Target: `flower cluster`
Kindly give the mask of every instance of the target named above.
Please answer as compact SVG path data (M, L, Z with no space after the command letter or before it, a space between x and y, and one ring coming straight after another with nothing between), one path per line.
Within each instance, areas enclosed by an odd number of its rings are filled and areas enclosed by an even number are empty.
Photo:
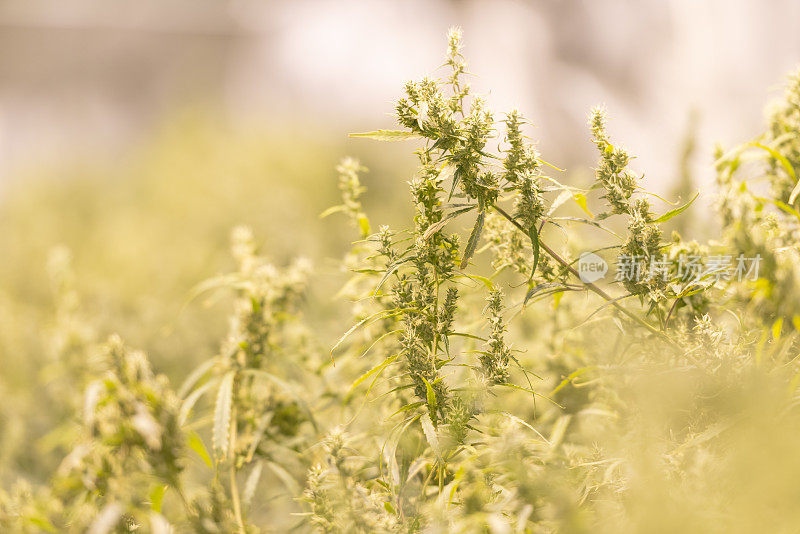
M649 258L658 255L661 249L661 231L655 223L647 200L633 197L636 187L636 177L626 168L631 158L625 150L611 144L606 128L606 115L604 109L596 108L591 112L590 125L594 141L600 153L600 161L596 173L597 179L604 191L604 197L612 207L611 214L628 214L628 237L621 249L621 254L631 258L636 258L638 263L637 269L646 269ZM660 294L666 287L665 280L658 278L644 280L624 279L623 284L630 293L659 300Z
M356 227L359 228L362 238L366 238L370 233L370 225L367 217L363 210L360 198L366 190L361 184L359 177L359 173L368 170L359 163L359 161L353 158L348 157L341 160L336 169L339 174L339 187L343 201L341 205L335 206L322 214L324 216L339 211L344 212Z
M77 499L92 503L92 507L81 506L73 512L79 515L71 521L87 524L97 521L87 516L96 514L105 517L106 524L128 525L123 531L134 530L145 521L150 521L151 509L147 503L154 479L163 485L181 488L179 477L184 468L183 462L185 443L184 433L179 424L179 400L169 387L166 377L154 374L144 354L127 348L118 336L112 336L105 348L105 364L110 368L102 378L90 384L85 394L84 423L85 439L62 461L54 486L65 500Z
M359 461L350 454L350 437L341 427L335 427L323 441L325 456L322 461L313 465L309 472L303 499L310 504L310 523L320 532L335 534L345 532L363 534L400 532L400 527L394 514L390 513L391 507L386 500L386 495L381 492L367 487L356 478L355 471Z
M504 341L505 325L502 316L503 309L502 294L501 290L493 290L487 298L487 311L490 331L487 342L488 350L481 355L481 362L483 371L490 383L503 383L507 381L509 376L508 368L511 351Z
M540 166L535 150L531 144L525 142L521 129L524 120L516 109L508 114L505 122L506 128L506 140L509 146L505 152L505 158L503 162L504 173L503 178L514 186L518 193L515 217L522 223L523 227L529 230L541 219L545 209L539 182Z

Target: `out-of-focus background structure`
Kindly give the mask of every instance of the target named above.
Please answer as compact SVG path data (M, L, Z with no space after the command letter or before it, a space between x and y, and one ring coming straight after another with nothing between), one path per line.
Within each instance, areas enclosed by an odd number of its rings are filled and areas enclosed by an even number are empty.
M642 1L593 2L586 0L405 1L154 1L129 2L10 0L0 4L0 171L4 183L18 170L80 157L112 160L147 137L169 115L188 106L206 106L231 124L299 122L338 139L350 130L391 123L388 113L405 80L427 74L442 55L445 32L450 25L463 26L476 90L491 91L490 102L499 111L515 105L536 123L541 150L548 159L567 167L591 162L591 148L586 141L585 116L590 106L604 102L615 120L612 130L636 155L651 187L663 191L676 172L677 155L692 109L698 109L696 170L704 177L713 141L730 144L750 135L761 122L763 103L800 56L800 4L791 0Z

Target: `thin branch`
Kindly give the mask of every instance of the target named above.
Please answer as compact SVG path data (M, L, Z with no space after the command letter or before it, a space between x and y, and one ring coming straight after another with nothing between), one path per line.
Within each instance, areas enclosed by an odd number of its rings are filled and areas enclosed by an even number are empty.
M605 300L619 311L638 324L667 341L670 345L675 346L675 343L664 333L648 323L644 320L618 303L615 299L594 283L583 281L575 268L539 238L539 245L546 253L578 279L585 286L590 290ZM523 226L504 210L495 204L491 206L501 215L527 236L528 234Z

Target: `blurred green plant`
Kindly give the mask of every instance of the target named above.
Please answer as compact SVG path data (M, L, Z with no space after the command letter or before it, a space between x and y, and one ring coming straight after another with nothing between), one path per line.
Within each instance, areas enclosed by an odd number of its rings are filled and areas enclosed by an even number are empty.
M604 111L593 110L588 123L600 156L594 183L582 189L548 175L561 170L543 160L525 135L525 118L514 110L497 122L483 100L470 94L460 30L449 32L445 79L409 82L395 109L401 128L354 135L381 140L417 140L417 170L409 183L413 215L407 229L371 225L359 161L348 157L337 166L342 203L321 214L343 213L357 230L357 239L336 268L350 275L336 296L351 302L351 329L329 344L328 329L345 329L340 312L312 290L320 281L305 259L282 268L259 252L253 230L237 225L230 238L234 266L175 297L189 311L227 290L230 308L227 335L220 330L217 316L195 324L197 340L169 345L184 384L175 392L141 352L130 349L115 335L99 343L110 324L91 313L77 280L96 272L71 263L67 248L55 248L48 259L54 306L35 289L5 288L14 297L0 303L2 325L22 325L19 336L0 331L4 360L46 349L49 361L39 376L14 387L9 377L31 375L16 368L0 377L2 404L0 530L12 532L239 532L310 530L322 532L793 532L800 523L797 449L800 444L800 362L797 357L800 316L795 308L800 150L800 77L794 76L764 135L717 157L721 238L707 243L662 237L661 225L688 210L693 201L654 216L625 150L612 143ZM765 262L754 276L740 280L713 269L688 275L675 266L681 257L706 255L759 255ZM171 283L204 269L184 267L201 256L228 210L201 221L191 246L173 250L177 262L164 275ZM586 244L647 276L641 279L589 280L577 269ZM226 194L209 183L205 192L181 208L199 219ZM168 166L173 176L141 186L183 192L192 176ZM169 255L138 256L144 265L130 283L156 287L138 276L159 271ZM109 247L126 223L110 209L91 216L107 223ZM123 252L170 245L155 226L136 247L120 242ZM29 324L48 310L52 330L31 336ZM265 198L246 198L241 205L258 207ZM168 205L176 196L145 195ZM646 270L656 260L664 267L656 275ZM52 415L41 414L44 405L59 407ZM20 274L6 266L3 281ZM309 200L301 210L323 211ZM22 295L40 295L22 306ZM150 312L168 323L163 309ZM31 448L28 436L44 436ZM306 252L300 239L290 249Z

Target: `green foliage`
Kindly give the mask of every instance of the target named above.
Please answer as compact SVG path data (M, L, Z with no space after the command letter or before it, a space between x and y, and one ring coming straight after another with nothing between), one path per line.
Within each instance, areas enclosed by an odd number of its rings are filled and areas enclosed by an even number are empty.
M412 215L406 228L370 225L360 162L346 157L336 169L342 202L322 215L345 214L358 240L336 265L348 278L335 297L350 304L350 317L328 307L328 261L312 276L311 262L299 258L283 268L261 253L252 229L237 225L230 237L234 268L187 289L189 311L227 294L227 334L208 339L221 330L217 317L196 332L200 342L175 347L158 361L178 360L183 384L176 392L142 352L131 349L116 334L99 343L108 327L85 302L68 250L59 246L49 255L51 328L20 344L27 353L45 350L49 360L41 372L47 388L40 399L14 391L5 374L0 379L2 434L0 441L0 530L7 532L257 532L263 530L339 533L406 532L791 532L800 522L796 500L800 470L795 458L800 441L797 281L799 213L795 207L800 153L800 77L794 76L764 135L717 158L721 239L707 243L686 240L676 233L665 242L659 224L684 215L697 197L656 217L629 167L632 156L611 142L604 111L592 111L589 128L600 155L595 181L587 190L561 182L527 139L524 118L515 110L497 122L484 101L470 93L460 31L449 33L444 79L409 82L395 108L401 130L381 130L356 137L415 141L418 168L408 182ZM668 262L665 271L635 279L587 282L575 267L586 249L632 259L640 271L657 259ZM714 254L762 256L758 274L743 281L711 271L695 275L675 268L680 258ZM0 302L0 321L15 326L10 311L26 308ZM36 400L57 409L49 420L37 408ZM620 237L612 224L621 215L628 230ZM24 436L43 436L33 445Z

